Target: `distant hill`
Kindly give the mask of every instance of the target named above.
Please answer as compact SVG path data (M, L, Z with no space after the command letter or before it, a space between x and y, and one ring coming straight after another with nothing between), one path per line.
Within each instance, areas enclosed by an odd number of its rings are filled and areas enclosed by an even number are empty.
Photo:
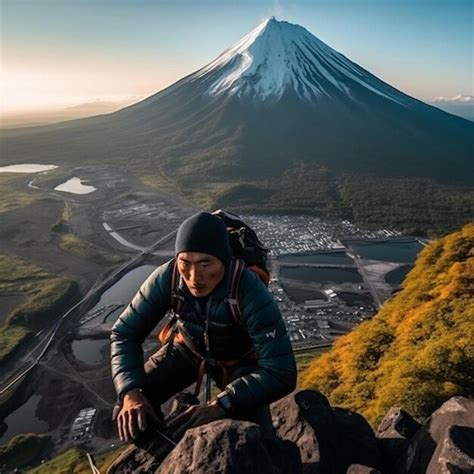
M474 352L473 348L474 286L474 222L460 230L434 242L420 253L415 266L405 280L402 291L386 303L377 315L337 341L331 350L315 360L301 376L300 383L302 387L319 389L335 404L358 411L367 417L373 423L378 422L390 406L400 406L418 417L424 417L453 395L474 396Z

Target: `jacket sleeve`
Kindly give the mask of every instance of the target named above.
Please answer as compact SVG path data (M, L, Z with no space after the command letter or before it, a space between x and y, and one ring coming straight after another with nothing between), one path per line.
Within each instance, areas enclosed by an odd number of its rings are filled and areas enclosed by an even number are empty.
M233 381L226 386L225 391L229 394L233 408L245 408L252 407L262 404L268 404L281 398L294 390L296 385L297 371L293 352L284 321L274 298L255 273L246 270L242 276L240 296L239 300L241 309L243 323L247 325L248 333L252 341L257 357L258 369Z
M130 389L143 386L145 382L144 359L142 345L145 339L170 308L170 299L171 277L174 260L159 266L147 279L142 285L128 306L121 314L112 329L110 338L111 342L111 373L116 392L120 399Z

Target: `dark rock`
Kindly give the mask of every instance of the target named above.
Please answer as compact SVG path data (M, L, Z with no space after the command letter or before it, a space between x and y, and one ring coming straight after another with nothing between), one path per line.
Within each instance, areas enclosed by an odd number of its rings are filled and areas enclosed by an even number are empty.
M427 419L413 437L410 442L407 450L402 457L398 466L395 472L398 474L414 474L423 473L438 474L444 471L439 471L438 461L445 444L445 440L449 437L450 429L456 425L460 427L474 427L474 401L461 397L453 397L446 402ZM462 469L454 465L450 470L444 472L463 473Z
M273 423L278 437L295 443L300 452L303 469L303 473L308 474L312 473L333 474L344 472L336 461L339 454L339 441L335 415L329 404L328 400L319 392L308 390L293 393L273 404L271 408Z
M382 455L383 461L383 471L389 473L397 470L396 466L402 456L408 448L409 442L421 426L418 422L413 419L407 412L397 407L392 407L387 413L378 427L376 435L377 439Z
M149 432L118 457L108 470L108 474L156 473L167 474L216 472L234 474L257 472L261 474L298 474L302 472L299 450L292 442L275 439L265 439L259 426L253 423L233 420L220 420L212 423L188 430L175 448L158 435Z
M338 461L344 473L351 465L371 466L374 468L381 468L382 464L382 458L381 451L374 433L372 429L364 417L357 413L350 410L337 407L333 409L335 415L339 437L339 444Z
M358 464L353 464L348 468L347 473L348 474L381 474L381 471L378 470L372 467L367 466Z
M107 474L143 474L151 472L156 472L162 462L171 451L174 446L155 433L148 429L138 440L121 454L113 463L109 468Z
M474 471L474 428L470 427L454 425L450 427L448 434L438 446L439 450L439 456L433 456L427 471L429 473L441 473L472 474Z
M376 434L378 438L401 438L410 439L417 431L422 426L406 412L400 408L396 407L392 407L387 413L378 427Z
M272 440L265 439L259 426L253 423L233 420L220 420L206 425L188 430L184 437L156 471L150 471L162 474L181 474L189 473L204 474L213 473L246 474L254 472L261 474L297 474L302 472L298 448L292 443L276 439Z

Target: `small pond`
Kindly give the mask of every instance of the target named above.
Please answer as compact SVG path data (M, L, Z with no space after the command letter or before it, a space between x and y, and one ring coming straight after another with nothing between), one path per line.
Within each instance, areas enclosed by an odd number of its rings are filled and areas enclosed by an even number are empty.
M278 258L279 263L296 263L315 264L319 264L352 265L353 261L346 253L342 252L330 252L326 253L321 253L293 255L285 255Z
M301 304L309 300L323 300L321 301L327 300L327 297L321 292L314 290L309 290L300 288L292 285L288 285L282 282L281 285L288 297L296 303Z
M19 164L17 165L12 165L4 166L0 167L0 173L36 173L48 171L58 168L58 165L52 165L30 164Z
M88 314L93 312L104 306L119 304L129 305L128 304L146 279L157 267L152 265L143 265L130 271L102 294L100 300L94 307L89 310ZM74 340L71 345L74 357L83 362L89 364L94 364L104 359L108 354L110 341L107 339L90 339L84 339ZM125 307L119 307L107 316L106 322L114 322L119 316ZM100 316L87 322L85 326L92 326L103 321L103 317Z
M118 304L128 304L137 292L141 285L146 279L157 267L152 265L145 265L134 268L130 271L102 294L98 303L88 311L92 312L105 305ZM124 308L122 307L111 313L107 318L107 322L115 321Z
M389 272L385 275L385 281L390 284L395 285L401 285L405 279L405 278L410 271L413 267L414 266L408 265L404 265L402 266L397 268Z
M97 190L94 186L86 185L79 177L73 177L67 181L55 187L54 190L59 191L66 192L74 194L88 194L93 192Z
M4 421L8 427L5 433L0 438L0 445L6 444L16 435L24 433L42 433L47 432L49 428L48 423L45 422L36 417L36 410L41 397L40 395L32 395L23 405L6 417Z
M351 244L355 251L364 258L368 259L401 263L413 263L416 259L417 255L423 247L418 241L413 241L399 242L395 241L373 242L374 243L357 241Z
M83 339L79 340L74 340L71 345L74 357L79 360L87 364L94 364L99 362L109 356L109 346L110 342L109 339Z
M321 267L317 268L313 267L280 267L280 273L281 277L296 280L301 280L306 282L327 283L325 282L342 283L348 282L355 283L361 282L363 281L361 276L357 270L349 268L327 268Z

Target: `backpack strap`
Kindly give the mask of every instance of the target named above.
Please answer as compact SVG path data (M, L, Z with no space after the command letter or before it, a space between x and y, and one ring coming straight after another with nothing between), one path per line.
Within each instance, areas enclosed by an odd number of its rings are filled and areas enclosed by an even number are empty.
M232 262L232 266L231 287L229 297L224 300L229 304L229 308L234 319L237 325L241 325L241 313L239 303L239 289L241 277L246 265L244 261L237 258L233 258Z
M177 268L177 263L175 260L173 268L170 293L171 299L171 305L174 315L174 316L179 315L183 308L184 304L184 297L179 294L178 290L180 282L181 277Z
M166 353L166 357L170 355L173 345L174 340L178 331L176 323L177 318L184 306L184 297L178 293L178 289L180 281L180 275L177 269L177 264L175 260L172 273L170 293L172 313L172 316L168 322L159 333L158 338L162 345L168 344Z

